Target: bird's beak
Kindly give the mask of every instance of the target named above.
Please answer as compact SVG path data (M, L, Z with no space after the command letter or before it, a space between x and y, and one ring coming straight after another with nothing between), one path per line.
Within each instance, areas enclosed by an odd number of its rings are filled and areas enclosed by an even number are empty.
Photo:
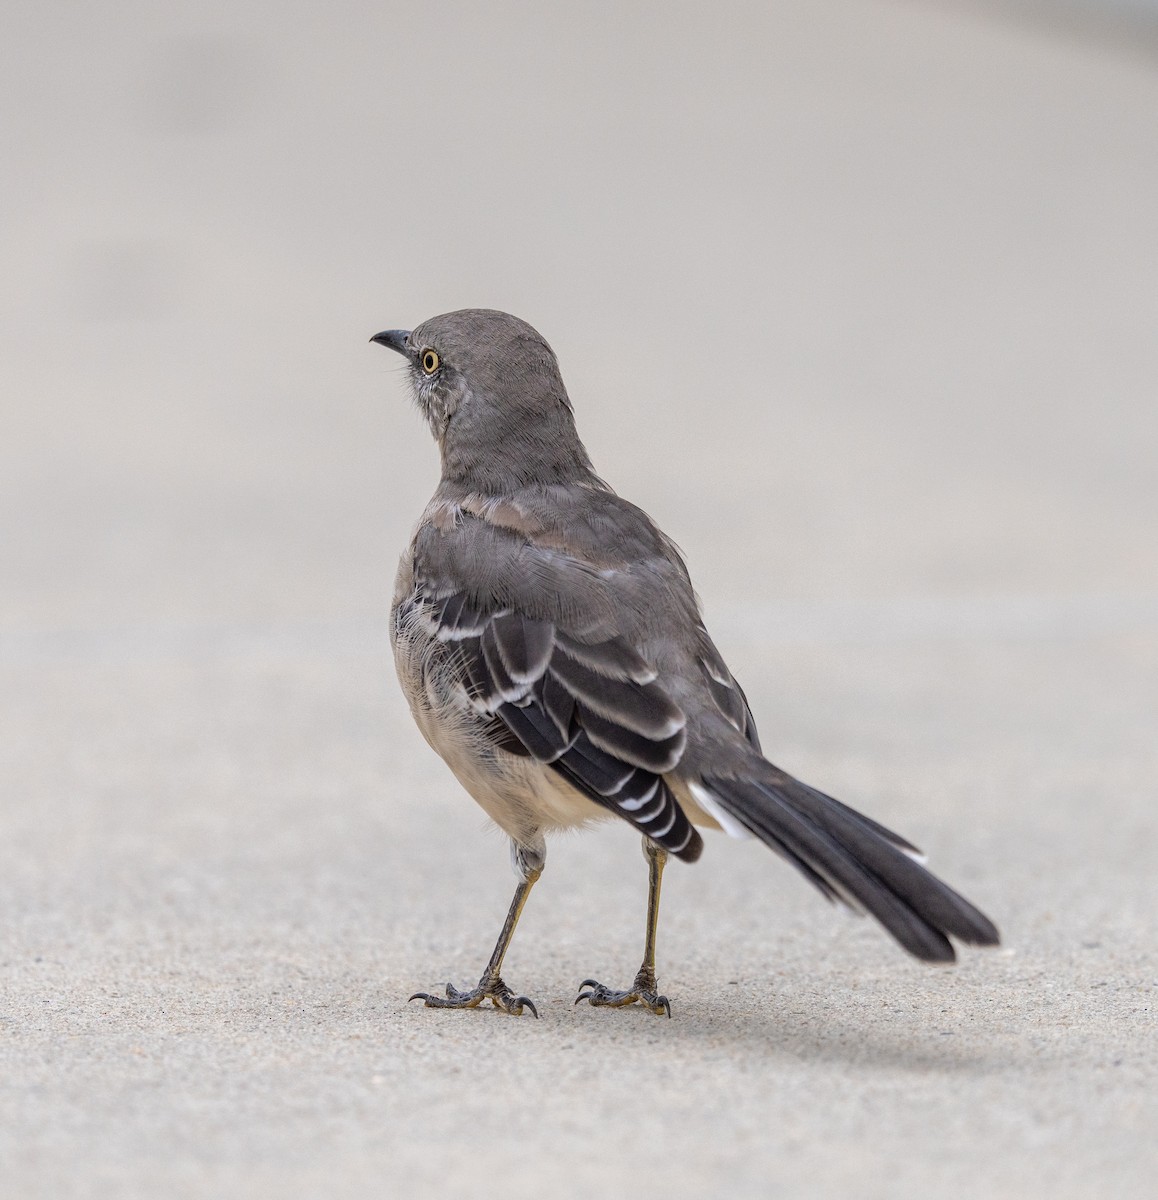
M407 357L412 357L412 352L408 342L410 331L406 330L386 330L371 337L370 341L387 347Z

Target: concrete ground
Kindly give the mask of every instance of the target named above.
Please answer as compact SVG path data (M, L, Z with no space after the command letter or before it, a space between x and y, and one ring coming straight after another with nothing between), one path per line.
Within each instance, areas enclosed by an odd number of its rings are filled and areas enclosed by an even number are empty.
M1042 24L1040 10L828 0L805 6L283 6L15 6L0 53L5 170L0 339L0 1192L13 1197L591 1196L1140 1197L1158 1195L1158 888L1155 787L1158 776L1158 54L1128 31ZM580 979L628 980L639 958L646 872L633 833L615 826L556 842L509 958L507 979L539 1002L540 1021L407 1007L411 991L477 978L510 895L506 849L410 725L389 665L385 616L394 562L436 478L436 454L372 332L473 303L507 308L533 321L556 346L595 463L616 487L649 509L685 548L719 644L744 683L774 759L902 831L1002 926L1006 947L937 971L908 960L874 927L833 910L760 846L711 837L701 863L667 872L659 966L675 1019L571 1006Z

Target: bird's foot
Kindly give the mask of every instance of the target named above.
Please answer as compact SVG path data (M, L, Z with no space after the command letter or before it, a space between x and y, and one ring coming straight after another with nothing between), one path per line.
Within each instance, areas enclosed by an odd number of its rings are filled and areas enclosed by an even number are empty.
M448 982L443 997L424 993L416 993L410 996L408 1002L417 999L423 1000L426 1007L458 1009L478 1007L484 999L489 999L494 1007L513 1016L521 1016L526 1008L537 1020L538 1016L536 1006L528 997L514 994L501 978L484 976L474 990L461 991Z
M638 1003L656 1015L671 1017L670 1003L666 996L658 994L656 988L657 982L653 973L641 970L634 982L633 988L628 991L613 990L593 979L587 979L582 982L575 1004L585 1000L593 1007L605 1006L619 1008Z

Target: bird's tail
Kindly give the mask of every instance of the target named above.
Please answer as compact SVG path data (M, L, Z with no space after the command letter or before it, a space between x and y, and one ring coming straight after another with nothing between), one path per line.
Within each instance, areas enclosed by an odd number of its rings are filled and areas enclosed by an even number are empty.
M838 899L875 916L903 947L921 960L952 963L956 957L949 936L969 944L996 945L999 941L998 929L984 914L922 866L916 849L899 836L837 800L797 780L750 751L745 772L722 774L704 773L701 784L691 789L697 800L727 828L738 825L783 855L830 899Z

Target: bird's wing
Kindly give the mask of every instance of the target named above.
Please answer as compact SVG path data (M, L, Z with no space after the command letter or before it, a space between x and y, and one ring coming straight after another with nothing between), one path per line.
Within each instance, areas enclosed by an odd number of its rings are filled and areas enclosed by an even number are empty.
M758 753L762 750L754 718L743 690L731 673L701 622L698 628L699 635L698 660L705 679L707 694L725 717L747 740Z
M703 844L663 777L677 767L686 746L686 715L647 655L647 592L656 586L675 587L662 544L651 539L650 527L632 530L643 545L618 545L606 556L578 543L561 544L558 521L547 524L525 498L523 507L496 514L494 506L457 504L429 515L416 536L411 589L395 609L396 622L420 624L442 647L445 664L479 721L479 733L506 750L531 756L597 803L620 815L665 849L689 861L698 857Z

